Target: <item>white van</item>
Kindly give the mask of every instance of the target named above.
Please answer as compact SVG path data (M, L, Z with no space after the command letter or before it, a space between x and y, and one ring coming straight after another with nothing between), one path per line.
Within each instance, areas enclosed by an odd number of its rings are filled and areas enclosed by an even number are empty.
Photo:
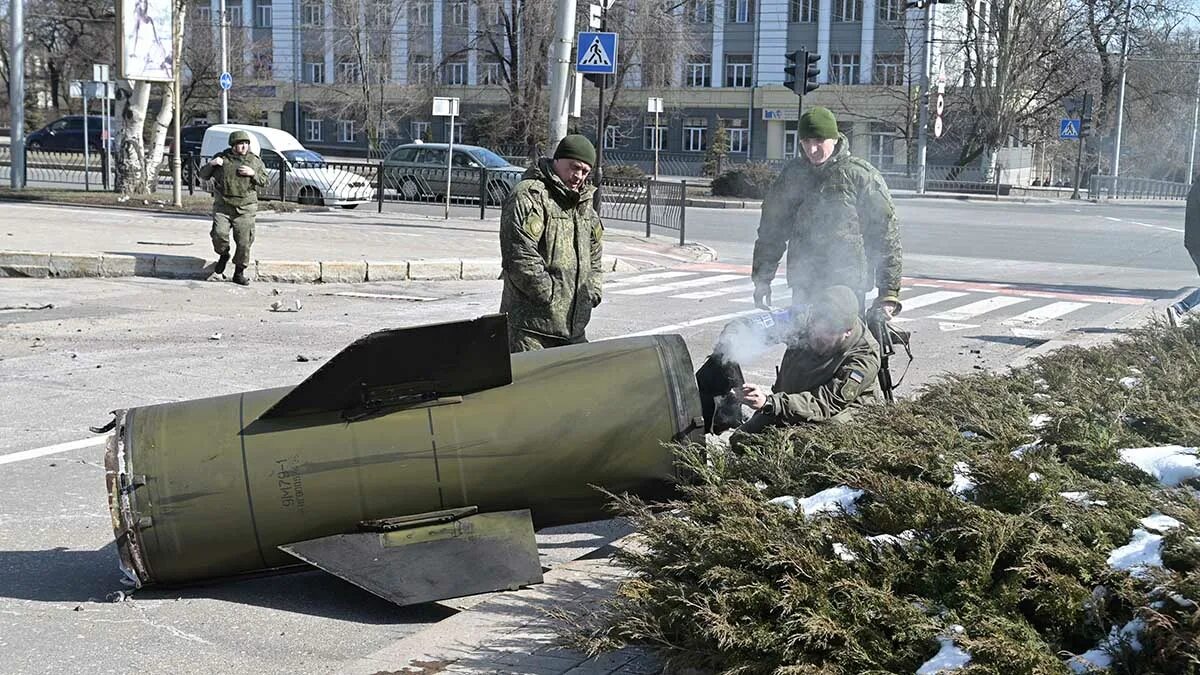
M201 149L201 161L206 161L229 147L228 138L235 131L246 131L251 137L251 151L259 155L266 166L269 182L259 193L262 199L279 199L279 182L280 168L284 169L286 198L304 204L330 205L351 208L375 200L375 190L368 179L358 174L328 166L320 154L307 149L289 133L283 130L266 127L236 124L219 124L208 127L204 134Z

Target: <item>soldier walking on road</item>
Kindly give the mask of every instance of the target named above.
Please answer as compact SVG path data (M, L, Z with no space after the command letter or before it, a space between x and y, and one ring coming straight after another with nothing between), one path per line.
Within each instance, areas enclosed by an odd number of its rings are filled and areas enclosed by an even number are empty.
M1192 186L1188 194L1185 215L1184 238L1184 246L1197 268L1197 272L1200 273L1200 181L1193 181ZM1197 289L1180 301L1171 305L1167 309L1167 317L1172 325L1177 325L1182 317L1200 304L1200 289Z
M235 271L232 281L245 287L251 282L245 275L245 269L250 260L250 249L253 242L258 189L266 186L268 181L264 165L260 158L250 150L250 134L239 129L229 135L230 148L220 153L199 170L201 179L213 178L213 220L211 236L215 252L219 256L214 269L213 280L221 278L230 259L230 232L237 247L233 256Z
M868 162L851 155L847 138L839 133L834 115L827 108L812 107L799 120L799 139L804 152L785 167L765 198L753 255L752 275L755 305L769 309L772 283L783 254L787 253L786 276L794 304L807 303L815 292L834 285L851 287L861 301L872 284L878 288L877 306L890 317L900 310L901 248L892 199L881 174Z
M499 232L504 282L500 311L508 314L510 352L528 351L586 342L585 330L593 310L601 301L602 273L602 224L593 207L594 188L586 182L596 160L595 147L583 135L568 135L559 143L552 159L542 158L524 174L523 179L504 202Z

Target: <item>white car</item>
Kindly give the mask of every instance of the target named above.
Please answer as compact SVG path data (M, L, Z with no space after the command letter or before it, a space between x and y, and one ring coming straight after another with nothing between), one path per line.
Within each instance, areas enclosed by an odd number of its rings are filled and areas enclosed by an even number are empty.
M205 162L229 147L228 138L235 131L246 131L251 137L251 151L259 155L266 166L269 182L259 193L263 199L278 199L280 194L280 173L284 174L284 195L287 200L307 204L338 206L350 208L375 200L375 190L369 179L359 174L329 166L320 154L307 149L287 131L273 128L238 124L219 124L211 126L205 131L201 149L201 161Z

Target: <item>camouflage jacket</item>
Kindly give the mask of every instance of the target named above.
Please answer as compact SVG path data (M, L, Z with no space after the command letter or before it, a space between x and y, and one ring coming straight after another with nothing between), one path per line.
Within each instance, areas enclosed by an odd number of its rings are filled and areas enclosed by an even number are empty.
M769 283L774 277L783 254L787 252L787 282L790 287L809 293L833 285L845 285L863 294L874 284L879 290L880 300L898 300L901 276L901 247L893 204L887 187L878 171L867 162L850 154L847 139L842 135L832 157L820 166L813 166L805 156L792 160L771 187L764 202L753 255L752 277L756 284Z
M1186 249L1191 253L1200 254L1200 181L1195 181L1189 191L1186 204L1184 241Z
M235 154L231 148L216 155L224 160L223 166L214 166L206 163L200 169L199 174L202 179L213 178L214 208L227 207L242 207L257 204L257 191L267 185L268 181L264 165L259 156L251 152L241 156ZM237 169L244 165L254 170L255 174L249 177L237 175Z
M786 350L771 394L763 410L778 424L849 420L856 409L866 404L883 401L882 390L877 378L881 363L879 346L863 322L859 319L843 350L827 355L819 355L806 348L803 342Z
M578 193L567 188L554 172L550 160L543 159L527 171L504 203L499 232L504 284L500 311L508 313L510 328L555 337L571 339L583 336L592 310L601 300L602 276L602 224L592 205L595 188L588 184Z

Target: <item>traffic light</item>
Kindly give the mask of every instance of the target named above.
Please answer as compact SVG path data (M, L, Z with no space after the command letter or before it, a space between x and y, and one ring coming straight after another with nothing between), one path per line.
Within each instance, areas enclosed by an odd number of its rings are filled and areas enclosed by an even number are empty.
M797 51L786 54L787 63L784 68L785 77L784 84L786 87L799 95L803 94L802 86L798 84L801 81L797 79L799 67L798 63L801 63L805 52L801 51Z
M810 93L820 86L817 81L821 71L818 64L821 58L819 53L804 51L802 61L801 61L804 66L804 74L803 93Z
M1080 128L1079 133L1080 137L1092 136L1092 124L1093 120L1091 116L1082 116L1080 119Z

